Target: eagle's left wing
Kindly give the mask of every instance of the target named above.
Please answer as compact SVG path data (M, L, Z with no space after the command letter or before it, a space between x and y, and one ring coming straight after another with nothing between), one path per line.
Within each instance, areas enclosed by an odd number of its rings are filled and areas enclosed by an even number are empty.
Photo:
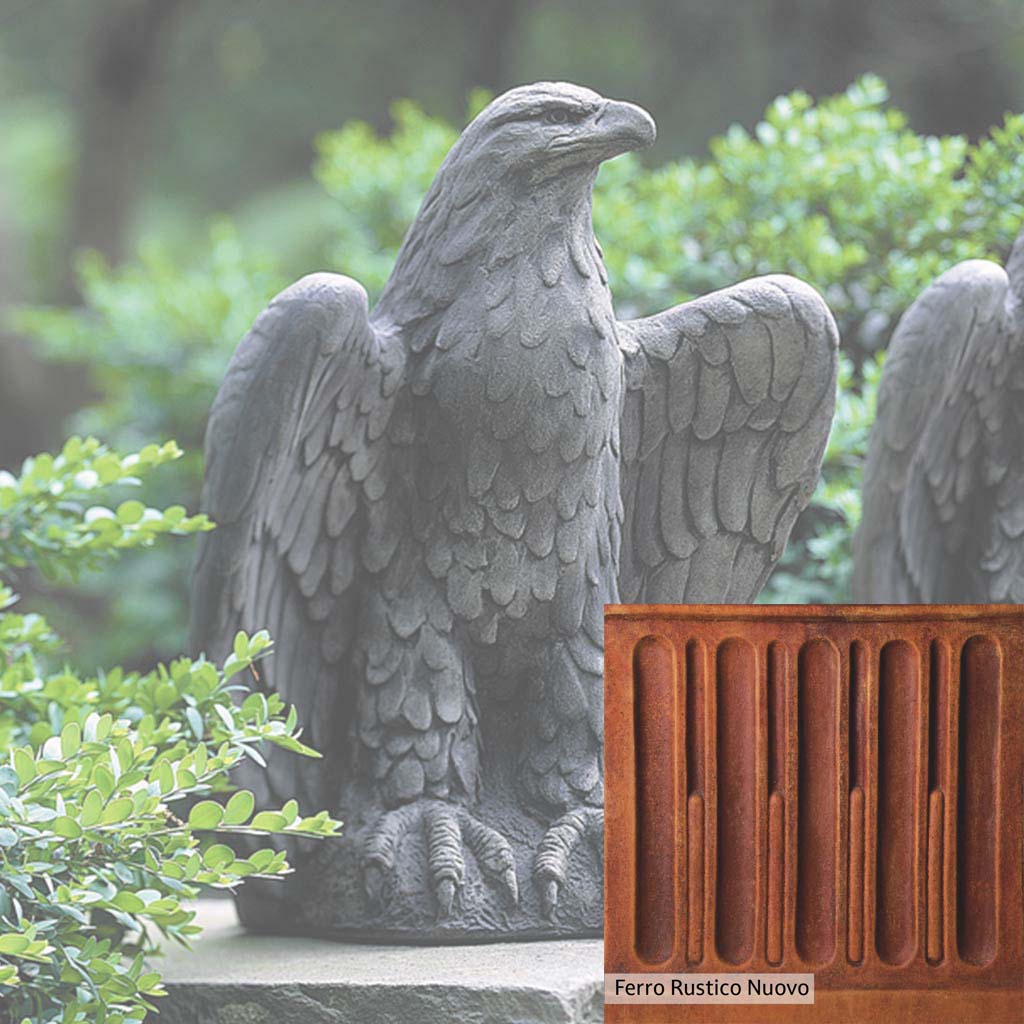
M625 516L619 577L621 597L624 602L744 603L756 596L784 548L795 519L813 495L826 445L835 403L838 333L828 306L813 288L789 276L768 276L747 281L647 318L619 325L626 368L626 393L621 433L623 471L621 485Z

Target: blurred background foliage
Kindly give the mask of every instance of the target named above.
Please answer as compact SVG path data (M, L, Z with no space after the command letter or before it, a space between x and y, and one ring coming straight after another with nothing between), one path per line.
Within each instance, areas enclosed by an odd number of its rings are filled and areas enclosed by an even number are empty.
M0 0L0 466L11 466L73 431L93 433L122 449L173 436L188 454L166 470L147 501L198 499L204 418L231 351L267 298L291 279L323 266L349 274L377 293L432 175L462 125L495 91L536 78L568 78L647 106L659 122L659 142L651 152L606 164L599 179L594 214L621 316L641 315L756 273L785 270L805 278L824 292L840 323L844 346L840 402L821 487L763 597L775 601L840 601L848 596L850 534L859 514L859 473L884 346L901 311L936 274L963 257L1004 257L1024 215L1024 117L1024 23L1024 0L829 0L573 2L523 0L237 3L184 0ZM178 544L57 595L31 579L20 583L67 637L86 667L114 659L134 666L182 649L190 555Z

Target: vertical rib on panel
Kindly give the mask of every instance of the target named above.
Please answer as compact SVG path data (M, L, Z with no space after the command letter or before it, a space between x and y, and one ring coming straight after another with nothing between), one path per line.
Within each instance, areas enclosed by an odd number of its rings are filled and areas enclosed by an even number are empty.
M756 807L757 673L754 647L745 640L730 638L722 642L717 653L717 771L718 786L717 845L717 894L715 928L716 947L723 959L732 964L744 963L753 953L756 904L756 850L755 821Z
M786 709L786 686L789 653L784 643L774 642L768 646L767 677L768 755L767 788L769 796L768 811L766 958L773 965L781 962L783 955L783 936L785 881L785 795Z
M915 854L917 813L916 798L917 739L919 723L920 689L918 652L908 641L896 640L886 644L881 651L879 677L878 823L875 944L879 957L886 963L897 965L905 963L913 956L915 945L916 904L916 859Z
M966 641L961 656L959 759L957 940L960 957L973 964L985 964L992 960L996 951L996 891L995 824L997 817L998 718L999 714L1001 661L999 647L988 637L974 636Z
M945 850L944 845L945 819L945 788L948 784L949 758L948 739L951 662L949 644L938 637L931 643L930 672L928 778L928 807L926 869L926 953L929 963L940 963L944 957L944 922L946 911L944 903Z
M634 674L637 834L636 950L648 963L661 963L672 954L675 940L674 914L675 892L675 751L674 736L676 677L674 653L666 641L653 637L644 637L634 650Z
M849 727L848 872L847 955L849 961L858 965L863 961L865 920L865 799L867 776L867 708L868 648L862 640L855 640L850 647Z
M827 640L814 640L801 647L798 666L798 855L796 925L795 935L798 954L804 961L812 964L829 962L835 953L836 901L838 760L837 756L840 674L840 660L835 646Z
M692 639L686 646L686 730L687 832L687 959L690 964L700 963L704 954L705 895L704 844L706 729L706 661L704 644Z

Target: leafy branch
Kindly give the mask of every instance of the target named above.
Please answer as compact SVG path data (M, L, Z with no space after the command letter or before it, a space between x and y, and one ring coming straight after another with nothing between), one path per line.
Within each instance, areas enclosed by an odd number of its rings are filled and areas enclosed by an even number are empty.
M144 964L158 937L186 943L200 931L189 903L206 886L231 888L250 878L278 879L290 871L285 851L266 847L243 857L217 835L331 837L341 826L324 811L303 815L294 799L277 808L258 808L250 790L231 791L229 772L245 757L265 767L261 746L268 743L307 758L320 756L303 743L294 708L241 682L246 676L258 681L256 662L273 650L268 633L238 634L224 663L182 657L142 674L115 668L88 677L55 663L61 642L42 616L14 610L15 594L0 582L0 1004L11 1017L37 1024L121 1023L144 1020L164 991L158 974ZM184 508L151 509L139 502L101 504L110 487L137 486L143 474L180 456L173 442L121 457L95 441L72 438L59 455L28 459L19 475L0 476L0 569L35 564L50 575L70 577L168 533L183 535L213 528L205 516L186 516Z

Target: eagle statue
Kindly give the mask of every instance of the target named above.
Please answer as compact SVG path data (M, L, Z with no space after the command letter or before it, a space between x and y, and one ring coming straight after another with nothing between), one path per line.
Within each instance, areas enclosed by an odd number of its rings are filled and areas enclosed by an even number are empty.
M857 601L889 603L1024 603L1024 227L1012 249L1006 269L989 260L967 260L939 276L904 313L890 342L879 389L877 412L864 471L862 520L855 539L853 593Z
M295 797L311 809L329 808L346 822L343 839L294 852L296 871L285 885L246 885L239 899L242 919L250 928L411 941L455 941L600 933L602 916L603 728L603 607L616 602L748 602L759 592L815 486L834 408L838 337L828 306L812 288L786 275L756 278L647 318L618 321L592 222L592 187L602 161L652 144L656 127L645 110L570 84L541 82L501 94L472 121L447 155L401 247L390 278L372 311L358 282L329 272L306 276L273 299L238 346L212 409L207 435L203 507L219 526L202 540L194 578L192 643L213 659L227 654L236 630L269 629L276 646L254 683L294 704L320 762L272 750L267 770L242 780L270 805Z

